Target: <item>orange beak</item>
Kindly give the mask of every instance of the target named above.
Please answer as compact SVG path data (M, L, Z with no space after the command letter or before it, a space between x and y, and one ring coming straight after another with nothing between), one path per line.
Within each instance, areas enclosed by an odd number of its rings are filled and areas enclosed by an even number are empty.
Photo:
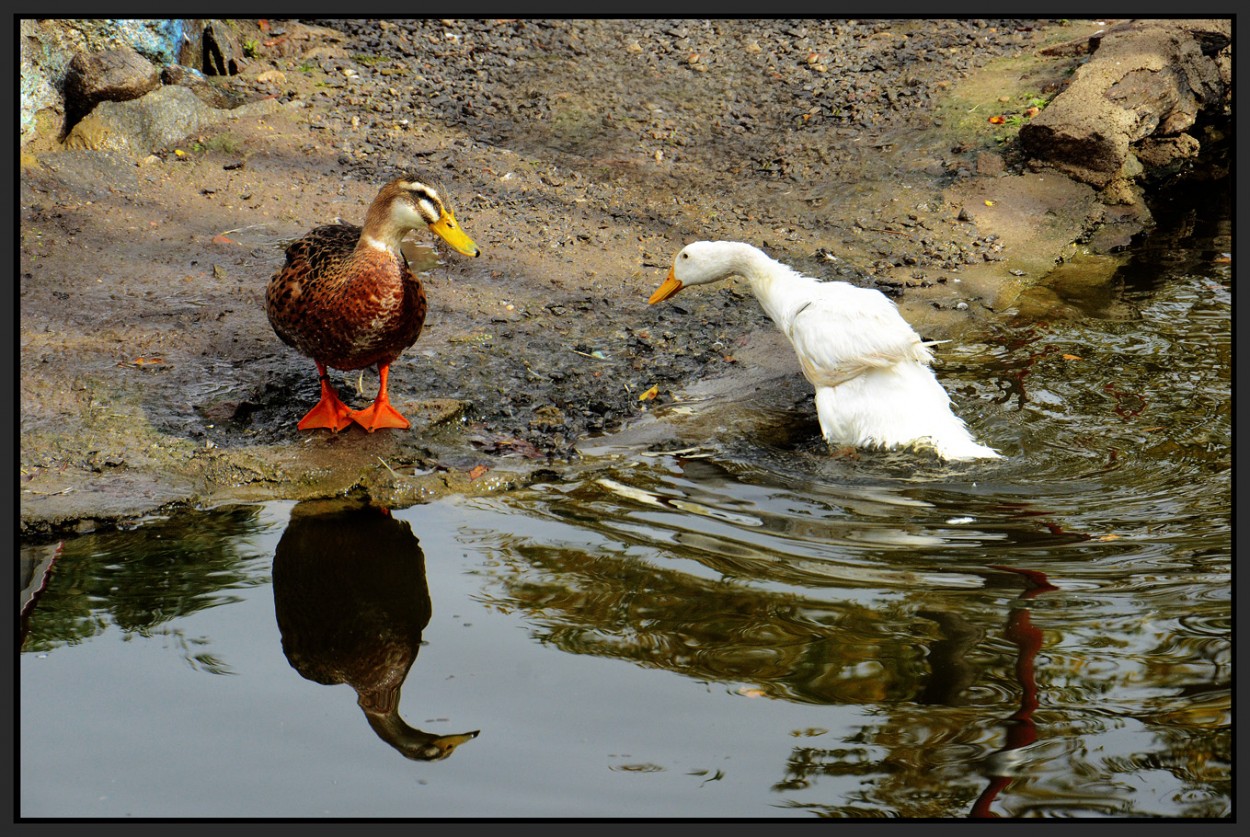
M649 304L654 304L669 298L677 293L683 286L681 282L676 278L671 268L668 276L660 287L653 293L649 299Z

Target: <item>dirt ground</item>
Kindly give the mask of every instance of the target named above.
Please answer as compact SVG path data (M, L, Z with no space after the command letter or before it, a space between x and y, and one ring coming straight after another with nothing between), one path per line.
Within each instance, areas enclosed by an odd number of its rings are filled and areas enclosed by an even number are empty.
M810 397L783 342L740 282L685 293L665 305L646 305L677 249L694 239L750 241L807 273L881 288L929 339L975 339L1015 310L1019 276L1060 255L974 225L948 197L961 182L1012 165L1009 128L986 123L992 112L1016 113L1060 83L1073 58L1038 58L1039 45L1086 37L1094 21L374 21L280 21L240 34L252 57L240 75L219 81L250 99L274 102L265 115L226 121L150 156L63 150L49 139L24 150L20 182L20 534L29 540L116 524L174 505L308 498L364 487L382 502L402 505L450 491L497 491L576 466L580 446L662 414L698 382L722 381L722 390L771 382L779 401L811 410ZM466 260L421 233L411 237L431 304L423 335L391 369L391 399L414 423L410 431L299 432L295 422L317 399L315 367L277 339L265 318L263 293L289 239L336 218L355 223L390 174L414 166L430 172L484 255ZM334 375L341 391L363 407L377 388L372 371Z

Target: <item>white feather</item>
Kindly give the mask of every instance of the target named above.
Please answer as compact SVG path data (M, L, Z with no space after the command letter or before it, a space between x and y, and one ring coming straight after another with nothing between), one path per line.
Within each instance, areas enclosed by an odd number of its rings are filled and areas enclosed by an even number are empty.
M793 345L804 374L815 388L815 402L823 436L829 444L874 448L928 448L947 460L997 458L1001 454L974 441L964 422L952 412L949 397L931 368L933 343L923 341L883 293L842 282L823 282L803 275L746 243L701 241L686 246L675 258L671 276L684 286L713 282L735 275L746 278L760 304Z

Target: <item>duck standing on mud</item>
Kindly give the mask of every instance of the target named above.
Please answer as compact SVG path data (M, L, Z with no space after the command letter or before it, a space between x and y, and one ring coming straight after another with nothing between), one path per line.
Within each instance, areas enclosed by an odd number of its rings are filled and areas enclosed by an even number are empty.
M419 339L428 307L421 280L410 269L400 249L401 239L411 230L425 225L461 254L476 257L481 253L474 241L462 230L436 190L412 175L395 179L383 186L367 211L363 228L348 224L318 226L287 247L285 265L272 276L266 293L266 311L271 325L282 341L315 361L320 378L321 400L298 423L299 430L326 428L336 432L356 422L367 430L410 427L409 422L390 403L387 390L389 367L401 353ZM376 400L364 410L353 410L343 403L328 378L327 366L347 372L377 365L380 381Z

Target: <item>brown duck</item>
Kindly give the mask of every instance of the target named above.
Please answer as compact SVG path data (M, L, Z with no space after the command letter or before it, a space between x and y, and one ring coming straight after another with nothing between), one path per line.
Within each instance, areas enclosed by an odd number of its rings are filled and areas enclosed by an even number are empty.
M266 310L271 325L281 340L316 362L321 386L321 400L297 423L300 430L327 428L336 432L354 421L369 431L385 427L406 428L411 425L389 402L387 390L389 365L419 338L428 308L421 280L409 269L399 243L409 231L426 225L459 253L476 257L481 253L472 239L461 229L435 189L413 177L400 177L383 186L367 211L363 228L347 224L326 225L313 229L286 249L286 264L274 274L267 288ZM355 411L341 401L327 374L327 366L347 372L377 365L380 389L371 407Z

